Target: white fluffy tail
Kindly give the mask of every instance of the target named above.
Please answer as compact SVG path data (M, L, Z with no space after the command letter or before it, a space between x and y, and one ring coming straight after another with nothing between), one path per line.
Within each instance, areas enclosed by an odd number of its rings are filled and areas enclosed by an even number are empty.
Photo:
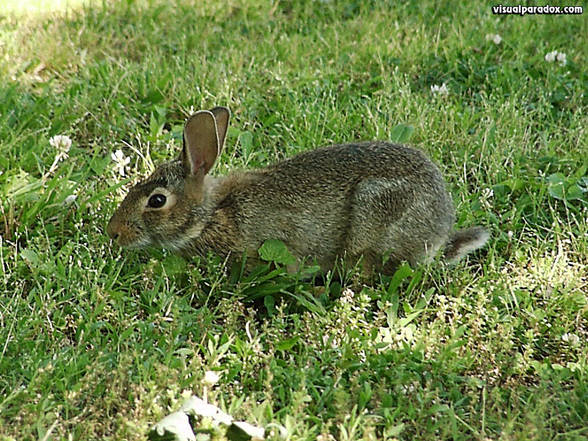
M450 263L454 263L458 261L467 254L485 245L490 236L487 230L481 227L473 227L461 230L454 231L451 235L445 246L444 255L446 260Z

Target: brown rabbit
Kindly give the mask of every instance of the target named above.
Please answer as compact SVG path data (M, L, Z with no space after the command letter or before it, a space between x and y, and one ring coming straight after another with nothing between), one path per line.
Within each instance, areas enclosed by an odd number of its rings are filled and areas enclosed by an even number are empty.
M336 145L305 152L263 169L234 173L221 177L211 177L209 173L224 144L230 113L225 107L217 107L209 111L200 111L189 117L184 130L184 145L179 159L163 164L146 180L132 188L108 224L107 231L110 237L124 247L161 246L188 256L195 254L205 255L210 251L222 256L241 258L244 253L255 260L260 245L267 239L281 239L298 261L306 258L315 259L324 271L331 268L339 257L352 264L362 257L365 269L388 272L404 259L413 264L423 258L432 257L443 245L445 259L455 262L469 252L483 246L490 235L480 226L454 232L454 207L439 169L421 152L406 146L379 141ZM384 257L388 258L386 265L382 265Z

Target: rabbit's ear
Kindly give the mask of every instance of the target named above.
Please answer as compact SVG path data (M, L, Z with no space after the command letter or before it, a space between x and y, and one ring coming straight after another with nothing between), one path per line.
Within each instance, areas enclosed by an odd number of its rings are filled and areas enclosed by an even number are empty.
M230 116L230 112L228 108L219 106L212 109L211 110L216 120L217 132L219 143L219 151L222 151L224 144L229 123Z
M205 110L197 112L190 117L186 123L184 130L184 144L181 158L188 175L195 175L199 174L204 175L211 169L219 153L219 138L217 134L217 130L215 118L212 112Z

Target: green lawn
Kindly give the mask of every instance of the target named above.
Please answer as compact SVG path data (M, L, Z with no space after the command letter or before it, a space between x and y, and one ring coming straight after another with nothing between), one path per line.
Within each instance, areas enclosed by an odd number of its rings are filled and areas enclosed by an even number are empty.
M45 2L43 14L25 8L28 2L0 2L0 440L145 440L150 426L175 410L188 394L204 395L204 372L217 370L221 381L207 388L208 400L240 419L257 425L280 424L288 429L290 440L579 440L588 438L588 251L587 16L494 16L485 2L346 0L106 1L66 10L61 1ZM442 168L456 203L459 226L484 225L492 232L490 244L451 269L438 262L400 271L367 287L352 272L314 284L286 274L280 265L249 275L223 266L218 258L186 261L161 251L125 251L111 246L104 227L129 186L158 163L178 155L183 121L194 109L228 106L234 113L226 147L214 172L259 167L317 146L354 140L385 139L407 142L428 153ZM68 135L73 143L66 154L49 141L56 135ZM130 160L123 175L111 155L119 149ZM544 55L556 50L566 54L566 62L547 62ZM448 94L433 93L430 87L446 83ZM497 45L487 34L501 35Z

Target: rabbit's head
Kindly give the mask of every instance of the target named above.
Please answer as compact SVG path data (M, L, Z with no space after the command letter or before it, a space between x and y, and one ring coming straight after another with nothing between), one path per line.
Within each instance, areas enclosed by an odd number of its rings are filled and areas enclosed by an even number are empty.
M189 242L199 236L210 216L211 211L210 194L214 179L207 176L223 146L228 126L230 111L223 107L217 107L209 111L198 111L187 120L184 130L183 149L178 159L160 165L150 177L134 186L130 191L110 220L107 229L108 235L122 247L136 248L156 245L175 250L180 250Z

